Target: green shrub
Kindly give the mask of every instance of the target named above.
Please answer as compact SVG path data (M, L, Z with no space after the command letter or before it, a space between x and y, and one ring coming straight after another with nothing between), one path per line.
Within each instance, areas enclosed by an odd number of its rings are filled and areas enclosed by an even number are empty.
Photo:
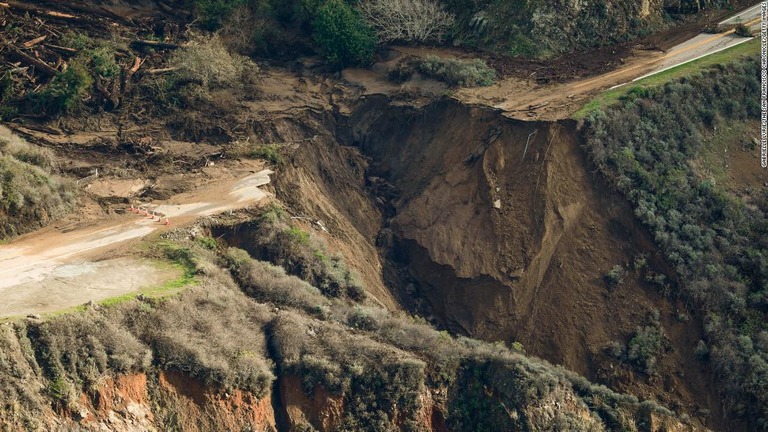
M205 248L209 250L213 250L217 249L218 245L216 239L206 236L196 238L197 242Z
M292 221L282 209L272 207L265 212L255 222L239 229L247 229L247 234L239 237L239 244L254 257L282 267L290 274L297 276L330 297L347 298L359 302L365 300L366 292L339 256L328 256L322 239L302 229ZM220 232L226 240L231 232Z
M496 72L486 64L483 60L477 59L470 61L464 61L456 59L444 59L434 56L428 56L428 58L415 62L415 69L423 75L446 83L450 86L472 87L481 86L489 86L493 84L496 78Z
M619 265L614 265L605 276L605 279L609 286L615 288L623 283L626 272L623 266Z
M248 154L249 157L263 159L268 161L276 165L281 165L285 162L280 152L280 147L275 144L268 144L254 147Z
M120 68L115 59L115 51L113 48L106 46L102 46L88 51L84 54L89 58L92 72L96 75L106 78L114 77L120 75Z
M94 41L87 35L83 33L71 31L67 31L69 32L64 33L60 39L60 43L64 46L75 49L79 50L83 50L91 48L95 45Z
M256 66L242 56L234 55L229 52L218 35L214 34L210 36L194 35L188 43L174 52L168 63L177 69L174 73L175 78L180 81L198 84L205 91L217 88L231 88L241 83L246 72L257 72Z
M661 326L657 322L643 327L638 327L635 334L628 343L626 356L629 361L645 373L650 374L655 371L657 361L662 345L664 335Z
M14 96L15 92L15 84L12 76L10 72L7 72L0 74L0 104L4 104L10 100Z
M768 287L768 261L764 246L768 227L768 192L752 192L747 205L741 193L735 194L712 174L698 168L713 144L710 137L722 128L759 118L760 109L751 102L759 91L760 79L759 61L746 59L707 70L697 75L638 93L623 103L594 114L588 120L586 139L591 158L607 178L634 206L636 216L650 231L681 283L649 272L646 279L660 285L663 293L680 299L700 311L704 317L710 364L718 377L718 387L732 414L747 420L768 422L768 408L745 412L744 405L768 407L768 375L744 371L763 370L759 365L768 361L768 344L759 345L749 342L768 330L768 309L764 300ZM644 365L644 348L634 349L638 365Z
M319 7L312 22L313 38L320 51L329 63L335 67L342 68L348 66L363 66L371 62L376 43L376 37L373 31L352 7L343 0L327 0L323 5Z
M93 80L86 67L82 62L76 61L70 63L68 67L65 71L58 74L38 93L32 93L29 97L32 110L38 112L48 115L55 115L71 113L81 107L84 99L90 92L93 84Z
M750 28L742 24L739 25L735 27L735 34L742 37L752 37L754 36Z
M0 239L6 238L25 233L42 226L67 212L75 199L75 192L72 184L52 176L50 170L53 164L53 156L47 151L28 144L12 134L5 127L0 127Z
M227 18L237 9L246 5L249 2L246 0L192 0L192 4L197 18L200 22L202 26L208 30L215 30L219 29Z
M707 360L709 356L709 349L707 345L703 340L699 340L699 341L696 346L694 352L698 359L701 360Z
M0 121L9 121L18 115L18 109L10 104L15 95L16 87L12 74L8 72L0 74Z

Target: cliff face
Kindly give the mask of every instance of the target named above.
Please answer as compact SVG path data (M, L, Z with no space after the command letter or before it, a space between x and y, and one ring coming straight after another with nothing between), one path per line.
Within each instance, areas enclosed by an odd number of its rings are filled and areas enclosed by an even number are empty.
M615 393L564 370L503 347L468 339L455 339L407 316L396 316L365 301L357 304L327 297L301 280L233 250L219 257L184 240L179 246L190 252L198 266L199 285L171 298L156 300L143 298L108 307L98 306L42 321L36 319L0 325L0 428L11 431L108 431L312 430L325 431L354 430L409 431L558 429L579 430L668 430L669 425L693 431L660 406ZM226 264L234 276L222 269Z

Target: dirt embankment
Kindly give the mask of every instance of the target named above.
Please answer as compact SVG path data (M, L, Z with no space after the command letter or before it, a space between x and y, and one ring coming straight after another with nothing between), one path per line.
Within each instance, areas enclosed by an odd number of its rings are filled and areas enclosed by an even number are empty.
M356 268L369 280L382 278L403 306L456 333L492 341L521 342L526 351L637 396L654 398L694 415L706 409L718 418L717 401L707 388L708 372L689 362L702 331L683 304L672 304L644 279L649 271L670 274L644 231L637 226L628 207L589 171L575 122L526 122L508 119L496 110L466 106L448 99L420 107L402 106L374 96L361 103L350 115L314 125L315 140L293 153L294 164L278 180L277 195L311 218L322 218L342 245L354 237ZM649 377L606 355L606 346L613 341L626 343L657 309L666 335L657 373ZM615 264L628 270L620 286L611 288L604 277ZM634 270L635 258L645 258L649 266ZM375 246L380 254L369 254Z

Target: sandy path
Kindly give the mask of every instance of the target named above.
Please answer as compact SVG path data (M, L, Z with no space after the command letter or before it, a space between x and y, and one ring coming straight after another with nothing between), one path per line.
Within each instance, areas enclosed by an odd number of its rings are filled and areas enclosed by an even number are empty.
M105 250L128 241L146 236L156 231L192 221L196 218L245 207L266 197L267 193L258 188L269 183L271 171L265 170L237 180L207 187L190 193L179 195L166 202L144 206L148 211L163 215L163 220L129 212L114 219L67 232L49 228L22 237L15 241L0 247L0 316L18 315L64 308L136 290L148 284L161 282L161 272L152 270L147 264L134 260L95 262L90 260L101 258ZM171 226L164 225L165 218L170 220Z

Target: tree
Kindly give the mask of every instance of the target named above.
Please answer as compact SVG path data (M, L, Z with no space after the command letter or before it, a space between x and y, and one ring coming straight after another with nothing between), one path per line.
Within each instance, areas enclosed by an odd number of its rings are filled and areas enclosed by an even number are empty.
M312 24L314 40L321 52L331 64L337 67L342 67L354 65L365 65L371 62L376 43L376 37L373 31L353 8L342 0L329 0L317 10L317 14Z
M381 41L386 42L398 40L408 42L424 42L430 40L440 40L454 22L454 16L448 12L434 0L364 0L357 6L363 18L375 29Z

